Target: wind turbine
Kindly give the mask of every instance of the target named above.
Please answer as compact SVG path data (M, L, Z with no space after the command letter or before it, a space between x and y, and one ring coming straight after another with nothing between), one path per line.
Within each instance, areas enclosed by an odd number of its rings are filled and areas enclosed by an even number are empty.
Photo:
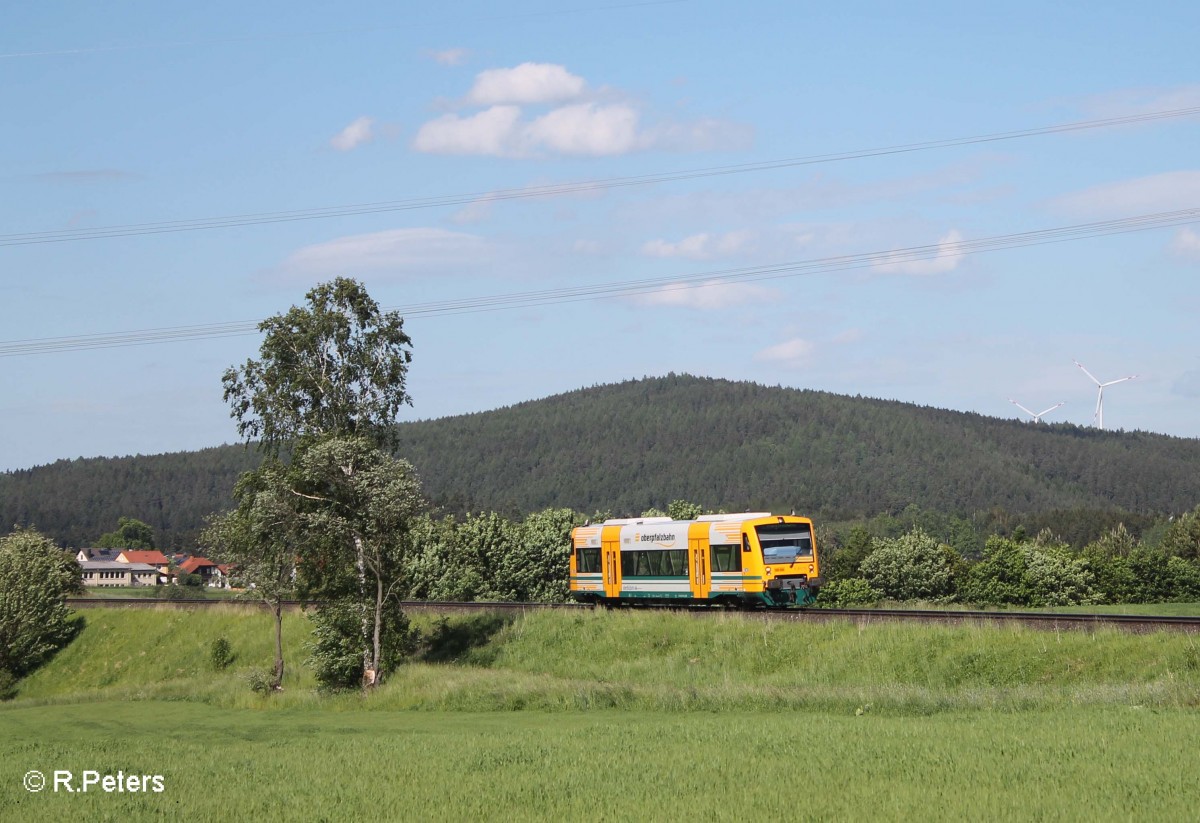
M1098 398L1093 422L1099 429L1104 430L1103 419L1103 392L1106 387L1122 382L1134 379L1138 376L1136 375L1129 376L1106 382L1102 382L1093 375L1080 363L1076 360L1072 361L1098 386Z
M1061 402L1041 412L1035 413L1014 400L1010 398L1010 402L1031 416L1035 424L1040 422L1042 417L1052 411L1064 405L1066 401Z

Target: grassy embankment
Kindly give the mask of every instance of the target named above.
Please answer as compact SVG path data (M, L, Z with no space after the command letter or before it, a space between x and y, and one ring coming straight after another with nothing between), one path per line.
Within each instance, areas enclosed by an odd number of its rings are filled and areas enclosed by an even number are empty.
M446 709L476 711L519 709L572 710L598 707L649 710L812 710L847 712L869 704L878 713L919 714L977 708L1024 709L1082 705L1133 705L1179 707L1200 705L1200 639L1181 633L1128 634L1112 630L1051 632L1020 627L781 622L735 614L706 618L658 612L536 612L514 619L491 615L461 616L440 625L421 615L427 641L417 661L403 668L367 702L356 696L317 696L311 671L302 664L311 624L299 612L285 615L288 673L285 692L265 701L245 686L247 671L270 666L272 639L268 615L239 607L200 610L84 610L85 630L66 650L20 685L19 700L70 702L86 699L185 699L226 707L351 706L372 709ZM212 672L207 653L215 637L228 638L236 659L226 671Z
M300 664L309 624L298 614L287 614L288 690L266 699L247 690L244 670L270 665L270 620L263 614L219 606L215 611L88 610L84 632L46 667L22 684L19 698L0 710L0 819L127 819L185 816L191 819L641 819L736 818L765 815L837 820L1092 819L1190 820L1200 799L1200 777L1191 766L1200 723L1200 651L1197 639L1182 634L1058 633L1009 627L775 623L735 614L709 619L661 613L532 613L514 620L478 615L423 625L430 638L421 656L371 697L315 695L311 673ZM20 778L29 769L163 774L162 794L28 794ZM207 650L218 635L228 638L237 656L228 671L212 672Z

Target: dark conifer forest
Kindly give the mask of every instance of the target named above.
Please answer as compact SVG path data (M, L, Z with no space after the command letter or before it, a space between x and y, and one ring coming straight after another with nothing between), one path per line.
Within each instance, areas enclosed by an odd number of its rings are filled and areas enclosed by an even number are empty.
M1014 517L1084 539L1120 520L1136 523L1193 509L1200 500L1200 441L1141 432L1111 432L1065 424L1033 424L898 402L679 375L587 388L492 411L400 425L398 453L416 465L430 500L445 512L492 511L515 515L554 506L624 516L685 499L711 510L792 510L826 520L845 521L918 510L1003 523ZM71 460L0 475L0 517L5 525L32 525L66 546L88 545L125 515L153 525L160 547L191 548L207 514L229 508L234 480L259 459L253 448L237 445L166 455Z

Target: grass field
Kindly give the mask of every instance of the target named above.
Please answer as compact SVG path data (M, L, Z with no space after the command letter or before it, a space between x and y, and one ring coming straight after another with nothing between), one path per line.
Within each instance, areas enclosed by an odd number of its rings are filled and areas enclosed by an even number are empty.
M663 714L625 711L485 713L429 712L350 713L328 710L204 710L189 704L146 702L10 709L0 716L8 733L0 743L0 813L7 819L154 819L166 816L193 820L496 819L747 819L757 816L830 820L1193 819L1200 790L1192 743L1200 733L1200 718L1193 712L1122 709L956 714L925 718L762 712ZM29 769L163 775L163 793L26 793L20 780Z
M285 618L289 674L283 694L265 698L249 691L245 673L271 664L270 618L243 608L204 610L86 610L86 626L73 644L22 684L17 700L0 706L0 819L339 819L742 819L755 814L826 820L1192 820L1200 800L1200 775L1192 766L1200 721L1200 639L1173 633L1051 632L1014 627L770 622L734 613L709 619L657 612L532 612L518 618L472 614L441 622L419 617L427 639L419 657L370 697L317 695L303 658L309 623L297 612ZM162 774L162 794L28 794L20 781L29 769ZM228 638L236 656L228 670L212 671L207 652L215 637Z

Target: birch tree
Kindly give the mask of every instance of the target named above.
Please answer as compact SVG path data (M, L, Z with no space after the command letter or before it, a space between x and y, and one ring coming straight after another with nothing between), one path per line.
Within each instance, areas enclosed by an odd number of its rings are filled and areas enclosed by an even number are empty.
M377 684L382 676L384 610L399 588L403 539L422 501L413 467L386 452L393 443L398 410L411 402L405 387L412 345L397 312L383 312L359 282L341 277L307 292L307 304L263 321L259 327L264 335L259 357L224 372L224 396L242 436L257 443L270 459L291 459L283 478L290 501L300 563L297 580L303 592L325 599L352 599L360 614L364 688Z

